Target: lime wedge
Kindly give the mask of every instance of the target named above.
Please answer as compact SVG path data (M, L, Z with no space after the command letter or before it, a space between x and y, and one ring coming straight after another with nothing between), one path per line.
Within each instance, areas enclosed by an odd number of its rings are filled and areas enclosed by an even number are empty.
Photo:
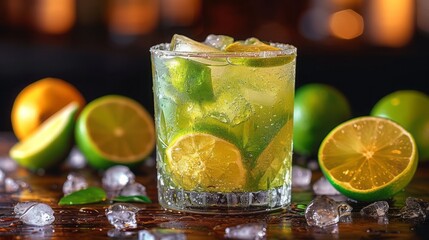
M180 57L176 57L166 62L170 77L172 85L180 92L187 95L191 100L200 102L205 101L210 101L214 98L212 82L211 76L211 72L210 68L203 64L189 59L185 59Z
M13 146L10 151L10 157L18 162L22 166L32 170L48 168L54 165L63 159L68 153L72 145L73 139L73 132L75 121L75 116L79 108L79 104L75 102L72 102L50 117L33 133L29 137Z

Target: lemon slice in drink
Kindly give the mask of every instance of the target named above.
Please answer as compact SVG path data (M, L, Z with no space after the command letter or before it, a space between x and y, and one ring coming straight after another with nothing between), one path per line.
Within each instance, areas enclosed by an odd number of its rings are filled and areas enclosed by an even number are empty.
M360 117L348 121L341 124L329 133L323 141L319 151L319 162L321 169L328 180L336 189L346 196L353 199L361 201L374 201L389 198L404 188L411 180L415 172L418 161L417 150L415 142L412 136L402 127L396 123L387 119L375 117Z
M92 101L84 108L78 119L75 135L77 144L91 166L98 169L104 169L117 164L132 165L140 162L146 158L153 150L155 143L155 139L154 126L152 118L142 105L128 97L116 95L108 95Z
M73 140L73 131L75 123L75 116L79 108L79 104L76 102L72 102L50 117L45 121L30 135L24 140L14 145L10 151L10 157L18 162L22 166L32 170L45 169L54 165L63 159L68 153L71 147Z
M241 155L239 149L234 145L222 139L212 135L204 133L189 133L180 136L174 140L172 144L166 149L166 156L167 170L171 175L174 182L185 190L199 190L211 192L223 192L242 191L246 181L246 171L243 165Z
M235 65L243 65L253 67L270 67L279 66L287 64L291 62L295 59L296 55L290 55L274 56L267 53L266 57L233 57L229 58L229 62ZM260 52L262 51L266 52L277 51L281 51L282 49L262 42L256 38L250 38L245 41L237 41L229 45L225 49L225 51L230 52Z
M253 178L259 179L257 187L257 190L265 190L270 189L276 187L281 187L285 182L286 173L291 170L292 154L292 146L291 142L292 136L293 121L289 119L285 124L271 141L268 145L263 151L258 158L255 166L251 171Z

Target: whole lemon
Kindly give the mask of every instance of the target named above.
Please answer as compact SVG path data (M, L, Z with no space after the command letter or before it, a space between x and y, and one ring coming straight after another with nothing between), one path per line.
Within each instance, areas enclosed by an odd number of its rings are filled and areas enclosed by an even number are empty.
M418 148L420 160L429 160L429 96L422 92L415 90L398 90L387 95L380 99L372 108L370 115L388 118L398 123L413 135Z
M61 79L48 77L41 79L29 85L22 90L15 99L12 109L11 116L12 127L14 133L19 140L23 140L34 132L44 121L67 105L72 102L77 102L79 106L80 111L86 103L84 98L80 92L71 84Z
M343 94L337 89L332 86L326 84L312 83L301 86L301 87L296 90L294 108L293 146L296 153L307 156L316 154L322 141L331 130L338 125L351 117L351 110L349 102Z

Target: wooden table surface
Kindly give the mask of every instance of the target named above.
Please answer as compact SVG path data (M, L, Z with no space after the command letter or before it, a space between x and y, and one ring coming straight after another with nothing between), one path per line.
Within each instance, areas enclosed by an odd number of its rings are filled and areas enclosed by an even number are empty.
M267 224L267 239L429 239L429 218L424 222L406 221L397 217L389 216L388 221L380 222L375 219L361 217L358 211L360 206L356 205L351 217L351 222L340 223L328 229L309 227L306 223L302 210L284 210L271 213L239 216L211 215L202 215L172 212L162 209L157 202L156 181L156 169L152 166L144 166L134 170L137 176L136 180L146 186L148 194L154 203L149 204L134 204L141 209L137 215L138 227L132 231L136 233L140 230L146 230L158 228L171 229L186 234L187 239L222 239L226 227L247 223L259 222ZM102 203L76 206L58 206L58 202L62 195L62 186L70 170L63 168L42 174L35 174L19 167L14 171L7 173L10 177L24 181L29 184L31 188L15 194L0 194L0 239L108 239L108 231L114 228L109 223L105 215L105 210L111 203L107 201ZM46 203L54 209L56 219L51 226L41 227L28 226L23 224L13 216L13 205L21 201L38 201ZM391 201L391 212L397 212L404 204L406 197L411 196L421 198L429 202L429 164L420 164L414 178L407 188L395 196ZM292 206L299 204L308 204L314 197L311 190L293 189ZM101 173L88 168L80 170L93 186L100 186L101 178ZM0 137L0 158L6 158L8 150L13 142L2 133ZM313 174L313 182L322 175L316 170ZM131 239L136 239L138 235L132 235Z

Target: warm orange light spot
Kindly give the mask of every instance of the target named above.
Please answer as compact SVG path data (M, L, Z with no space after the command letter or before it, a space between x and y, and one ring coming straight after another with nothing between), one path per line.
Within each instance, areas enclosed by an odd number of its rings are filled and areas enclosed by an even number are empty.
M361 15L354 11L350 9L339 11L331 15L329 23L330 29L332 34L337 37L343 39L351 39L355 38L359 36L363 33L364 25L363 19Z
M197 20L200 15L201 10L202 6L202 0L161 0L162 5L161 10L163 17L164 21L168 22L168 24L180 26L188 26L192 24Z
M155 0L128 0L124 1L120 0L110 0L109 3L108 13L108 17L109 27L111 31L118 34L131 35L145 34L153 30L157 26L159 19L159 1Z
M413 34L414 18L414 0L372 0L368 1L369 35L371 41L377 44L386 46L397 47L403 46L409 42Z
M46 33L53 34L61 34L66 32L70 30L73 26L75 22L75 16L76 0L37 0L35 7L35 27L39 30Z

